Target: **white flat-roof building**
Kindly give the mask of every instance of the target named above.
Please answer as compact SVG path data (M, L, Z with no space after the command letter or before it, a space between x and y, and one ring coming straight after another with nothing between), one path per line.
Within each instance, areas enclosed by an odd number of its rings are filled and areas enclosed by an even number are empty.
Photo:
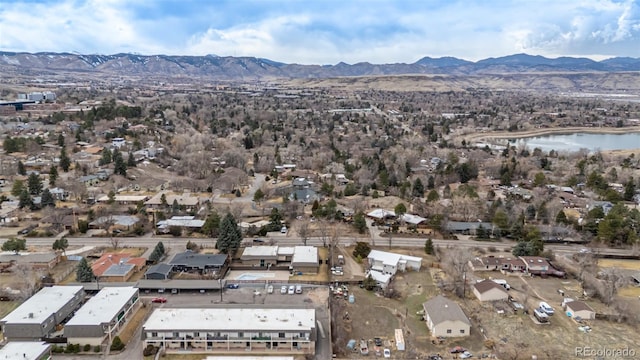
M42 338L48 337L55 331L56 325L61 323L80 306L84 299L85 293L82 286L53 286L43 288L13 311L0 320L4 337L10 340L38 340Z
M422 258L400 254L375 250L371 250L368 256L369 268L373 271L378 271L384 273L393 275L398 271L406 271L407 269L420 270Z
M40 342L20 342L12 341L0 348L0 359L7 360L46 360L50 359L51 351L51 344Z
M133 287L105 287L85 303L66 324L64 328L64 335L70 343L74 343L96 345L100 345L104 341L105 337L111 337L124 323L134 312L138 303L139 293L138 289Z
M162 346L169 352L181 352L188 350L200 352L231 353L245 353L254 351L263 354L315 354L316 320L315 309L238 308L159 308L154 310L143 326L144 347L150 344L154 346Z

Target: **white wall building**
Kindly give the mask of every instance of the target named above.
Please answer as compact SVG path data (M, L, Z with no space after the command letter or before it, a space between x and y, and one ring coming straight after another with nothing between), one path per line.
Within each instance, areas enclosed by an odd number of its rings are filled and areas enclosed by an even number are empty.
M420 271L422 258L375 250L371 250L368 256L369 269L375 271L381 272L385 274L395 275L396 271L405 271L410 269Z
M69 343L74 343L96 345L100 345L106 337L112 338L118 329L123 325L127 318L132 316L138 303L139 293L137 288L131 287L105 287L85 303L67 323L64 328L64 334L68 339Z
M316 324L315 309L238 308L156 308L142 327L145 348L147 345L162 346L169 352L182 352L187 351L225 353L243 353L258 352L263 355L270 354L315 354Z
M47 360L51 358L51 344L40 342L9 342L0 349L0 359L7 360Z

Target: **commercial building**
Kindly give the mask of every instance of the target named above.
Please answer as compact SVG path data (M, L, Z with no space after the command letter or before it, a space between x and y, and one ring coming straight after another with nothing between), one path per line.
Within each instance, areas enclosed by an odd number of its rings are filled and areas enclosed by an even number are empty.
M168 264L173 266L173 271L178 272L182 271L199 273L204 275L209 274L217 278L223 277L225 274L229 264L229 256L225 254L200 254L189 251L184 251L186 252L176 254Z
M423 303L424 315L426 323L433 337L460 337L469 336L471 324L461 308L456 302L439 295Z
M85 294L82 286L53 286L44 288L30 298L0 321L5 339L13 340L38 340L48 337L56 330L56 326L62 323L82 304Z
M40 342L16 342L12 341L0 348L0 359L7 360L49 360L51 357L51 344Z
M67 323L64 328L64 336L68 338L68 343L74 343L96 345L102 344L106 337L110 339L134 313L138 303L139 295L138 289L133 287L108 287L102 289L84 304Z
M314 309L239 308L159 308L154 310L143 326L144 347L151 345L165 348L169 352L182 352L186 351L246 354L250 352L258 352L262 354L314 354L316 335L316 317Z

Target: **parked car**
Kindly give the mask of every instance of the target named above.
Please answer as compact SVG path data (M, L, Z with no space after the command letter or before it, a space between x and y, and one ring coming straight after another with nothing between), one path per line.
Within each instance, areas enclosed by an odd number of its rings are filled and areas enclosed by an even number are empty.
M281 289L280 293L283 294L287 294L287 286L285 285L284 284L281 288Z
M239 284L235 284L235 283L233 284L229 284L226 286L228 290L229 289L237 289L239 288Z
M466 351L465 351L458 357L461 359L468 359L473 357L473 356L470 352Z
M378 337L374 338L374 344L377 346L382 346L383 344L382 339Z
M390 349L386 348L383 350L383 354L384 358L391 358L391 353Z
M303 290L302 291L302 287L301 285L297 285L295 289L295 293L298 294L302 294Z
M544 311L547 315L551 316L554 314L554 310L550 305L545 302L540 302L539 307L542 311Z
M291 295L295 294L295 288L292 284L291 286L289 286L288 290L288 294Z
M274 290L274 289L273 285L269 285L267 288L267 292L268 294L272 294Z
M265 241L261 239L253 239L253 243L264 243Z
M450 353L463 353L467 350L466 349L460 346L456 346L450 350Z
M157 297L152 299L152 303L166 303L167 301L167 299L162 297Z
M286 234L288 230L286 226L282 226L284 227L281 227L280 232L284 234Z

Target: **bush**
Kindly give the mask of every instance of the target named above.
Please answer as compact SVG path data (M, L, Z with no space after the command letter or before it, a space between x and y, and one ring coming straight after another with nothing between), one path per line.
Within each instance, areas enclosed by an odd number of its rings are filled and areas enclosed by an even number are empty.
M178 237L182 235L182 228L177 226L170 226L169 229L169 233L175 237Z
M64 352L64 347L55 345L53 345L51 349L52 352L55 353L60 353Z
M83 348L84 353L85 352L89 352L91 349L91 345L89 344L85 344Z
M364 242L357 242L354 250L353 251L353 256L355 257L359 257L363 259L367 258L371 250L371 249L368 243Z
M159 349L150 344L143 350L143 356L148 357L146 356L151 356L156 354L158 350Z
M87 221L82 220L78 220L78 231L83 234L87 232L89 228L89 222Z
M98 353L102 351L100 350L102 350L100 345L95 345L93 349L94 353Z
M122 341L119 336L115 336L110 347L110 350L113 351L119 351L124 349L125 345Z

